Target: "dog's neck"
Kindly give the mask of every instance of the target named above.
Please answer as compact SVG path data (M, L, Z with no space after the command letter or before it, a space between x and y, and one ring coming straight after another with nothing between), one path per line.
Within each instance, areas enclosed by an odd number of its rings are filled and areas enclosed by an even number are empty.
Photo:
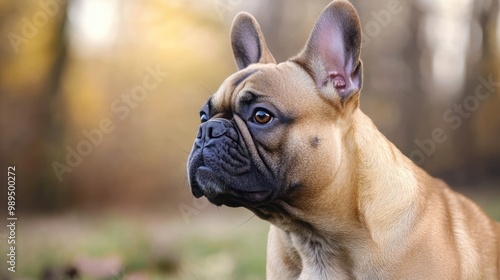
M358 109L355 113L352 133L356 150L355 155L356 167L354 176L357 180L358 202L358 210L363 220L364 225L370 234L372 239L378 246L385 247L391 244L398 244L397 239L405 236L411 228L416 210L419 206L418 193L420 191L418 181L415 176L424 176L414 164L405 156L379 131L368 117Z
M348 271L337 271L342 267L354 267L350 260L361 260L367 258L359 255L368 255L370 250L395 250L390 246L397 246L411 231L417 209L420 204L417 193L420 191L415 176L421 172L415 172L418 168L381 134L369 118L357 108L353 113L351 127L345 131L340 166L334 181L330 186L321 189L321 193L315 193L310 197L300 197L299 199L310 201L299 205L312 205L307 210L294 207L293 203L281 203L279 207L272 209L273 215L267 217L268 220L287 234L301 257L304 270L308 266L305 262L309 261L335 265L325 269L324 273L331 275L350 275ZM332 197L329 204L317 204L317 196ZM336 253L331 249L336 248Z

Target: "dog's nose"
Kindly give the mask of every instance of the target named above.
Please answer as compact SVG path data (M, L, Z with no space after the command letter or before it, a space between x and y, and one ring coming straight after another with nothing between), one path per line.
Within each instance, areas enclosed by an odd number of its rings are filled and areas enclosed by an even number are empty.
M197 136L197 144L201 146L202 143L207 142L211 139L219 138L225 135L229 136L229 137L234 139L237 135L232 127L231 122L225 119L213 119L215 120L210 120L200 125L199 130Z

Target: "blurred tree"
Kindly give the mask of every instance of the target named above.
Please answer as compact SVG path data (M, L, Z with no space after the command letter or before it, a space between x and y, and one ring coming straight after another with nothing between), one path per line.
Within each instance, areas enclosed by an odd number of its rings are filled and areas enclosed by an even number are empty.
M463 127L455 131L453 137L459 140L456 153L460 154L459 163L460 168L458 173L467 175L468 179L475 180L487 178L500 174L500 145L498 141L500 134L500 116L497 111L500 106L500 98L498 98L499 87L490 83L490 88L482 83L488 81L498 82L500 78L500 62L497 25L499 14L499 1L473 1L473 15L470 22L470 39L467 63L466 82L463 93L458 100L463 103L464 107L471 115L470 119L464 120ZM477 93L489 95L485 100L478 99ZM479 91L476 90L481 87Z
M486 86L484 82L489 80L496 81L500 80L497 30L498 8L498 1L470 1L469 17L464 15L461 19L466 21L468 36L465 64L464 84L459 93L446 103L442 110L434 118L438 121L446 120L448 140L439 147L440 156L441 160L437 159L433 160L432 167L440 176L463 183L468 182L477 182L481 180L488 180L499 175L500 147L497 140L500 135L500 116L498 112L499 100L495 92L498 92L498 87ZM478 94L489 96L478 98ZM447 118L442 112L449 112Z
M60 145L64 123L64 114L61 110L60 83L66 58L66 42L64 29L67 15L66 2L53 1L39 2L25 0L12 2L3 1L0 7L1 36L9 39L0 41L0 93L2 120L0 127L2 141L0 146L2 163L16 165L18 180L17 199L21 209L49 208L61 205L62 190L54 188L61 185L54 182L54 177L46 174L52 174L51 163L55 146Z

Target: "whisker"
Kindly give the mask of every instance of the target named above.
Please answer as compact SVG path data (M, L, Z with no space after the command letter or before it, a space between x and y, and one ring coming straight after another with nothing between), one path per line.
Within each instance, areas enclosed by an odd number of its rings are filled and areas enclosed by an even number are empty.
M206 90L209 96L210 96L214 93L211 91L207 88L201 84L196 84Z
M248 222L257 215L254 214L253 215L241 224L236 227L237 228L241 227L242 226Z

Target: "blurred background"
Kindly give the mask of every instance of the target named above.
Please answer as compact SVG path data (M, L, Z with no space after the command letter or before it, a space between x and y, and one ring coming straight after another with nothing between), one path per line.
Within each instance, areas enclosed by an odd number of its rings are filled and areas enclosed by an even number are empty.
M258 19L276 61L284 61L302 48L317 16L330 1L264 0L69 0L0 0L0 183L7 186L7 166L16 165L17 264L15 274L7 271L6 228L1 229L0 279L58 279L78 275L85 279L109 279L118 275L127 279L264 279L267 225L244 209L216 208L204 199L194 200L187 184L185 165L199 122L199 108L224 79L236 70L229 41L229 31L233 17L240 11L249 11ZM500 22L498 0L351 0L360 13L363 29L364 86L360 106L390 140L415 162L433 175L445 179L456 189L469 195L498 220L500 216ZM2 206L6 204L6 187L1 191ZM6 206L0 213L5 222Z

